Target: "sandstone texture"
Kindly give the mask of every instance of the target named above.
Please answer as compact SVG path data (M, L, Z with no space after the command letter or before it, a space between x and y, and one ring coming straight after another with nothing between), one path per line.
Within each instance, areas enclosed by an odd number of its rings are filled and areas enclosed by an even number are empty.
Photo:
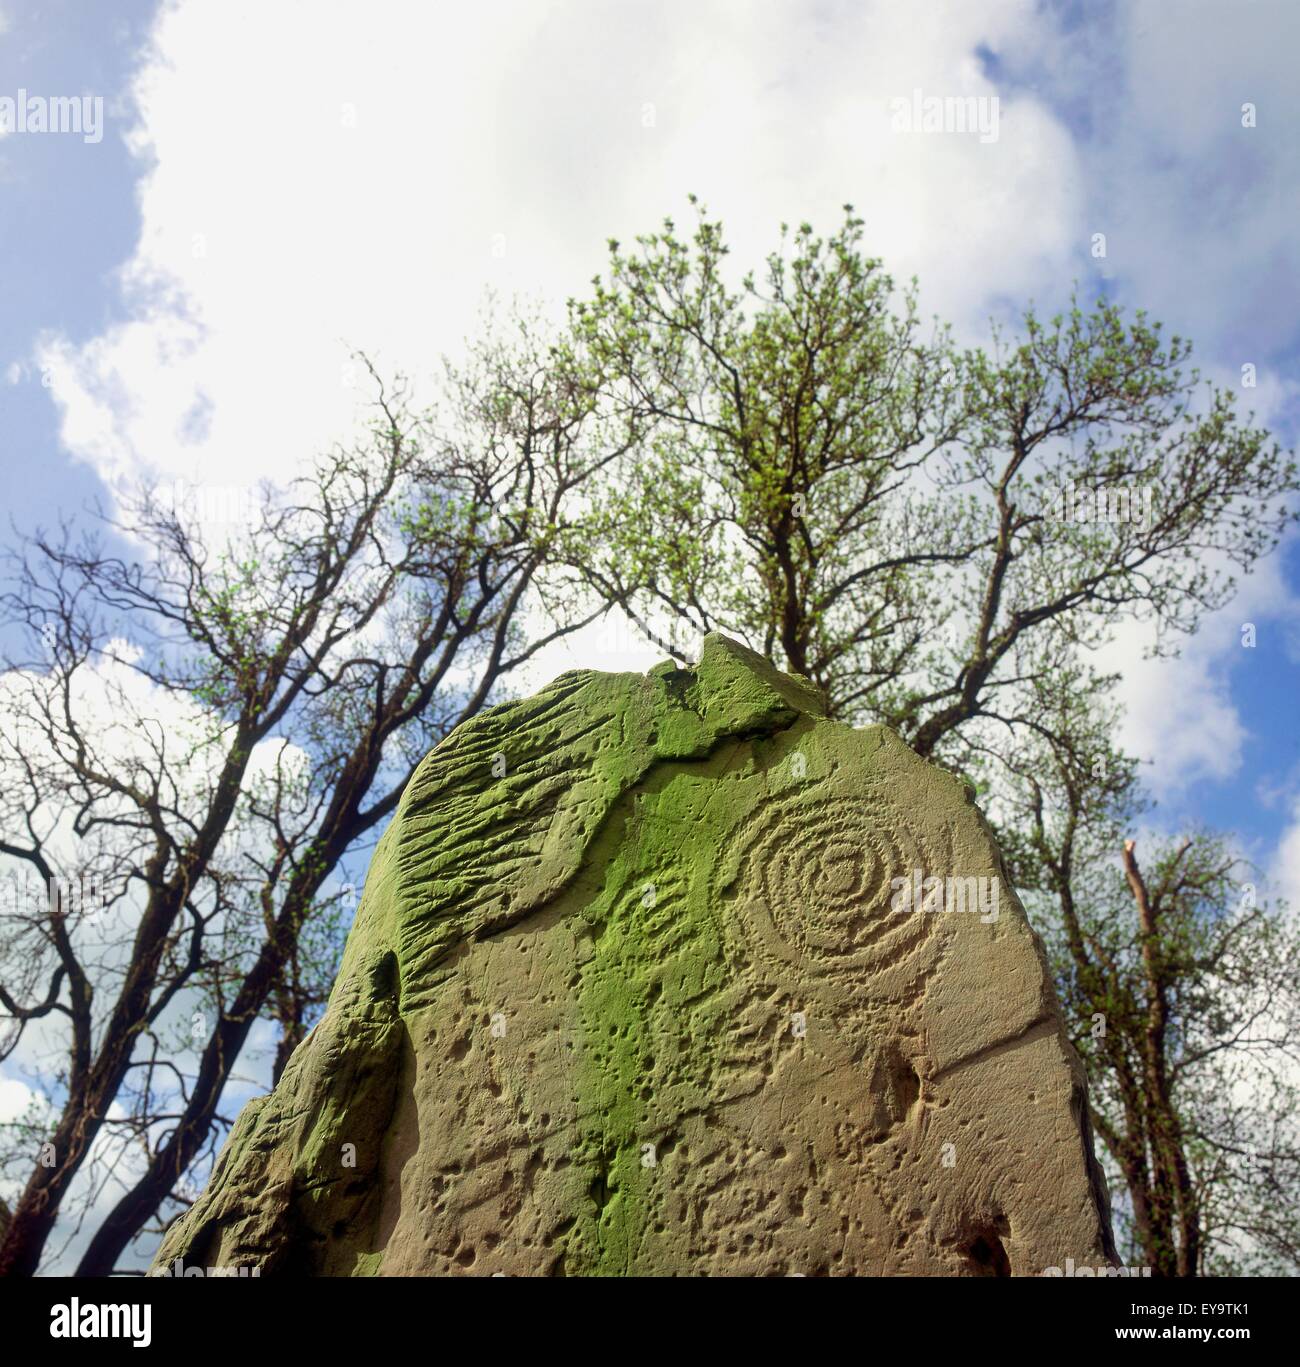
M568 672L534 697L498 706L459 728L423 760L376 852L328 1009L271 1093L243 1109L202 1198L168 1231L155 1264L261 1268L261 1275L1037 1275L1051 1267L1113 1263L1105 1187L1093 1156L1081 1066L1068 1043L1040 945L1007 879L992 835L964 785L879 727L857 729L825 719L814 689L723 637L709 636L695 668L658 667L647 675ZM972 880L964 911L935 879Z

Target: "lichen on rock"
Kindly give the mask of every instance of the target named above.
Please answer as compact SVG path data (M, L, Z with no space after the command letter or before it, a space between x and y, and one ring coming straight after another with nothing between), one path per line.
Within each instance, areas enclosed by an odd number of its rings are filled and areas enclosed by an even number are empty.
M813 686L715 634L692 669L663 664L646 675L568 672L536 696L495 707L456 729L420 765L375 853L329 1006L271 1094L244 1108L202 1197L167 1233L156 1260L322 1275L1028 1275L1065 1262L1101 1266L1113 1261L1104 1184L1093 1156L1081 1067L1067 1040L1041 947L1008 881L990 831L960 780L914 755L890 730L828 721Z

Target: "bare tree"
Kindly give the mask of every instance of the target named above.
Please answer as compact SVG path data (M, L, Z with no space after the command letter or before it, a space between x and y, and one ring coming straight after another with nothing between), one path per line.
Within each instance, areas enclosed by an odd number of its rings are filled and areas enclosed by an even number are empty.
M95 897L23 899L8 912L0 972L5 1054L38 1024L64 1061L56 1067L55 1115L0 1246L0 1272L35 1273L68 1193L98 1136L118 1130L143 1148L143 1168L94 1235L77 1272L106 1275L206 1149L224 1090L256 1020L270 1015L282 1029L277 1070L302 1036L333 975L342 907L331 881L344 858L393 812L414 764L451 728L495 699L510 676L547 645L598 615L576 609L573 579L555 563L581 557L583 485L627 443L601 413L585 367L571 348L543 343L522 323L517 337L476 347L464 369L447 368L440 406L413 417L404 387L379 391L370 439L332 453L286 491L262 490L246 526L215 544L193 511L146 492L120 528L144 546L138 560L105 555L96 537L34 537L15 561L5 607L36 649L0 674L3 857L55 889L89 882ZM129 944L103 928L114 915L130 922ZM192 1072L177 1060L196 1052Z
M1132 763L1102 748L1101 739L1116 728L1094 716L1092 757L1084 764L1060 733L1083 729L1060 712L1090 707L1065 691L1055 700L1043 698L1043 731L1007 758L1019 794L999 814L1003 843L1047 941L1072 1036L1089 1069L1091 1109L1119 1191L1117 1234L1157 1277L1252 1273L1294 1275L1300 1268L1300 1143L1296 1040L1300 1014L1295 972L1300 943L1285 907L1269 903L1255 873L1222 836L1203 831L1175 842L1155 841L1144 868L1129 830L1141 816Z

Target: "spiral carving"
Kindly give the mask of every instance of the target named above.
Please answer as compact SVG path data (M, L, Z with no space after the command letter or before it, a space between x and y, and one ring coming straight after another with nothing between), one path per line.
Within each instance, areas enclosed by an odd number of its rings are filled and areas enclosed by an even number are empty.
M914 869L942 868L941 852L921 845L902 820L882 821L882 803L877 796L853 797L796 790L788 796L768 800L737 830L717 870L718 890L731 906L735 932L766 960L792 966L817 977L861 970L875 973L912 957L932 933L934 918L911 910L899 914L892 909L893 879L911 877Z

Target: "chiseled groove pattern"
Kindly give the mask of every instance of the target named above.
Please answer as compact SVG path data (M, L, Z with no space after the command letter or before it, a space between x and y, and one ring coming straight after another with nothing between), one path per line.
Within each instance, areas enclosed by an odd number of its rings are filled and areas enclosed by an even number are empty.
M427 992L441 980L431 971L456 943L486 925L526 914L532 907L514 901L524 874L537 867L557 809L592 777L592 736L603 749L622 714L609 709L594 717L584 713L581 731L564 730L584 681L571 675L565 685L522 703L507 703L458 730L433 751L419 773L405 811L394 861L399 872L398 949L404 980L414 986L404 1009L419 1009ZM500 778L492 773L495 758L500 755L507 771Z
M208 1191L166 1236L158 1260L248 1261L272 1270L438 1275L962 1273L1103 1262L1110 1244L1103 1199L1094 1180L1077 1064L1069 1049L1037 948L1014 896L995 926L971 916L893 915L892 880L908 876L1001 875L988 830L958 785L878 727L856 732L805 707L807 688L731 642L711 636L696 670L660 669L647 676L570 674L536 697L496 708L458 730L421 765L377 853L337 987L324 1019L295 1053L275 1092L244 1109Z

